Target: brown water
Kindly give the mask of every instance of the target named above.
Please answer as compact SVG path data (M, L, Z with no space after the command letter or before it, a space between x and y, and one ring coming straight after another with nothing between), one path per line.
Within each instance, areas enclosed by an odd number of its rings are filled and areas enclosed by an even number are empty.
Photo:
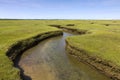
M41 42L37 46L30 49L23 53L20 60L18 64L24 71L24 73L25 75L31 77L29 78L25 78L25 80L111 80L105 76L94 69L88 65L82 63L77 61L76 59L65 53L65 39L67 36L71 36L71 34L66 33L65 32L63 36L62 36L51 38L48 39Z

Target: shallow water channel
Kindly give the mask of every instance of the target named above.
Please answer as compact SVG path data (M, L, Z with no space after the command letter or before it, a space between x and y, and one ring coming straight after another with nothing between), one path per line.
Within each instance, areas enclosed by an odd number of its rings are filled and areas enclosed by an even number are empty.
M27 80L111 80L105 76L94 69L88 65L77 61L77 60L68 54L66 54L65 49L65 39L67 36L71 36L73 35L65 32L64 31L64 35L62 36L55 37L47 39L41 42L36 46L30 49L23 53L23 54L20 59L18 63L19 67L23 70L25 75L29 77L26 78L24 75L24 79Z

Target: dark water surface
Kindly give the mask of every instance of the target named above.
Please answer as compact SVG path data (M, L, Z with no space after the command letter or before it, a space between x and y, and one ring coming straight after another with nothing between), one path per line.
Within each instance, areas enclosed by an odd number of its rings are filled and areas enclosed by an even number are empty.
M73 34L65 33L65 31L63 36L62 36L51 38L48 39L41 42L37 46L30 49L23 53L20 60L18 64L24 71L24 74L28 76L30 76L31 79L29 80L111 80L105 76L89 66L89 65L84 64L79 62L75 59L69 55L65 53L65 39L67 36L71 36ZM30 79L25 79L28 80Z

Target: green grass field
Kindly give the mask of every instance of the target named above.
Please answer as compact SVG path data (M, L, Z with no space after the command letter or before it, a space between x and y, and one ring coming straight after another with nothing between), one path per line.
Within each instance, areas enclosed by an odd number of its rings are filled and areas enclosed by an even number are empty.
M7 50L8 50L11 45L16 43L18 41L26 39L37 35L43 33L51 31L56 31L59 29L51 27L50 27L46 25L46 21L42 21L26 20L0 20L0 80L18 80L20 79L19 74L19 70L13 67L13 62L11 60L10 61L6 55Z
M19 74L19 70L13 67L13 62L7 58L6 53L10 46L18 41L26 39L34 36L38 34L47 32L51 31L55 31L59 29L48 26L49 25L54 24L58 24L68 28L87 30L90 33L83 35L68 37L67 39L71 44L72 45L78 48L86 50L88 53L89 51L89 55L92 55L100 57L104 59L112 62L119 66L120 66L120 28L120 21L99 21L91 20L87 21L81 20L0 20L0 80L18 80L20 79ZM65 26L68 24L75 24L75 26Z
M120 21L86 21L79 23L74 27L73 28L79 29L83 29L88 30L89 34L76 36L71 37L67 38L67 41L72 45L79 49L82 49L89 53L88 54L92 56L96 56L101 58L105 60L113 63L118 66L120 66L120 58L119 60L120 56Z

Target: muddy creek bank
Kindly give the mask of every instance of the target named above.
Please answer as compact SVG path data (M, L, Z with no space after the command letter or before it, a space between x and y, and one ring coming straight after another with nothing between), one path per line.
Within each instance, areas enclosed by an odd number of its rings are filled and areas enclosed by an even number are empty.
M71 36L73 35L65 32L64 32L63 36L60 36L47 39L41 42L36 46L28 50L21 55L17 61L16 59L16 65L21 69L24 74L24 76L22 76L24 80L111 80L88 65L77 61L74 57L72 57L68 54L66 54L65 47L65 39L67 36Z

